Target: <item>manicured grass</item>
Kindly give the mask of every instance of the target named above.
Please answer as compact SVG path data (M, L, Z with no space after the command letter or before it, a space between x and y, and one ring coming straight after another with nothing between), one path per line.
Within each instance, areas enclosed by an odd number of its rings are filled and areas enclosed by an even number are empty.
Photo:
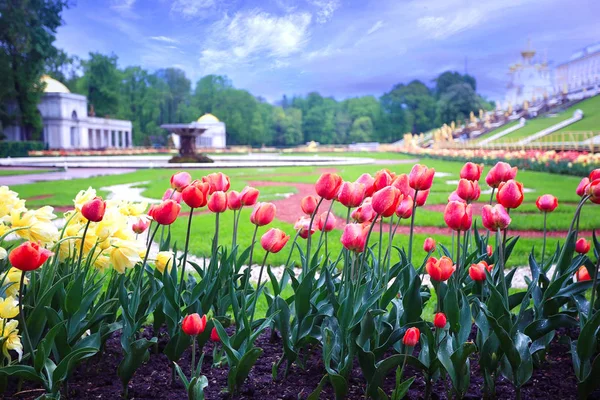
M26 170L6 169L2 169L4 170L0 170L0 176L17 176L22 175L37 174L56 171L57 170L47 169L38 169Z
M512 127L518 124L519 120L515 120L501 126L481 136L474 140L475 143L478 143L502 131Z
M571 116L576 109L580 109L583 111L584 115L583 119L559 130L557 133L575 131L593 131L600 132L600 96L598 95L585 100L568 109L566 112L570 112Z

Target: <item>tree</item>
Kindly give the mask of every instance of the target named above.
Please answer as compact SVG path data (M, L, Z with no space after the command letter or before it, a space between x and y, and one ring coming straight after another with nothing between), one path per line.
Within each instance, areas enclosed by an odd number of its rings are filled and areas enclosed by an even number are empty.
M436 110L436 103L430 89L418 80L414 80L407 85L401 84L396 85L390 92L385 94L386 99L383 100L388 107L400 107L405 110L405 118L407 125L409 131L416 134L430 130L435 126Z
M438 76L435 80L436 84L435 90L438 98L442 95L453 85L461 83L465 83L469 85L476 92L476 82L475 78L467 74L463 75L457 72L446 71Z
M0 1L0 116L2 124L16 124L21 126L26 139L33 140L41 139L42 122L37 107L44 89L39 80L44 71L46 59L52 57L56 50L53 44L57 28L61 25L61 14L63 10L67 6L67 2L62 0L22 0L18 1ZM15 112L9 112L7 107L9 103L15 104Z
M458 83L449 87L441 97L438 103L438 120L440 124L463 120L469 116L470 112L477 112L483 105L478 96L469 84L465 83Z
M354 142L367 142L371 140L373 135L373 125L370 117L363 116L358 118L353 122L349 137L349 141Z
M55 49L55 53L53 54L45 60L45 73L57 80L66 84L70 89L77 77L76 73L79 66L79 58L76 56L71 56L61 49Z
M104 117L107 116L116 116L119 109L119 95L121 80L121 73L117 67L117 55L108 56L98 53L90 53L90 59L81 62L84 73L82 77L76 84L76 90L81 93L87 96L89 105L93 106L96 115Z

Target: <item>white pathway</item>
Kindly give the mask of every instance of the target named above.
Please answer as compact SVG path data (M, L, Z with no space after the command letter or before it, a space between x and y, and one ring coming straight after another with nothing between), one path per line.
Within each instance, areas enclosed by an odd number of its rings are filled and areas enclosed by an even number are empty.
M487 144L511 133L525 126L526 124L526 119L522 117L519 121L519 123L513 126L503 130L485 139L478 143L483 146Z
M572 117L556 124L523 139L516 144L520 145L524 145L535 141L554 132L559 130L580 120L584 117L583 112L578 108L574 113Z

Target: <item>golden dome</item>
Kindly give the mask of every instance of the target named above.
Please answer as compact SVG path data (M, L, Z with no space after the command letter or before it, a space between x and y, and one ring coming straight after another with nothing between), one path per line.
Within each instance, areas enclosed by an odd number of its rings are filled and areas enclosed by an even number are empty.
M208 113L206 113L197 119L197 122L200 123L216 123L220 122L219 119L212 114Z
M43 75L41 78L41 82L45 84L44 91L46 93L70 93L70 90L62 83L54 79L47 75Z

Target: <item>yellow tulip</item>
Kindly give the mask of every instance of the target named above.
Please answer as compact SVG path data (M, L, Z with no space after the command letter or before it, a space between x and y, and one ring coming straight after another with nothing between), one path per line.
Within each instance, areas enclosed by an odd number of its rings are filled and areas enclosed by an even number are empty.
M12 212L22 212L26 211L25 204L25 200L21 200L16 192L12 191L6 186L0 186L0 221L6 222L10 220L10 216Z
M111 242L112 248L110 255L110 260L115 270L120 273L124 273L126 269L134 267L137 263L142 261L139 252L139 246L136 242L120 240L121 239L115 239Z
M7 250L1 247L0 248L0 261L6 259L7 257Z
M10 361L11 357L8 350L13 350L17 352L19 361L21 360L23 352L23 348L20 337L18 329L18 321L13 319L7 322L0 318L0 326L4 326L1 337L3 355Z
M74 200L75 208L79 211L80 211L84 204L88 202L96 197L96 190L91 187L90 187L86 190L81 190L76 196Z
M20 279L23 272L16 268L11 267L6 277L5 284L7 284L6 290L5 292L7 296L15 297L18 293ZM25 276L24 283L26 286L29 282L29 279Z
M18 301L14 297L10 296L4 299L0 299L0 318L6 319L15 317L19 314Z
M168 268L169 272L173 265L174 261L174 255L172 251L162 251L157 254L156 259L155 265L158 270L163 274L165 269L168 265Z

